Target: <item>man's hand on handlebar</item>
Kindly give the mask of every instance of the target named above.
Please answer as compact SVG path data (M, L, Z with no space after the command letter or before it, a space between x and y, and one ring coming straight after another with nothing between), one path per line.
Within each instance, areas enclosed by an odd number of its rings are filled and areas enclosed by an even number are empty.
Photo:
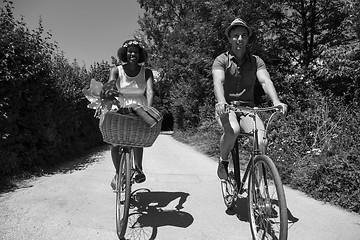
M274 104L274 106L279 108L281 113L285 115L286 115L288 107L287 104L285 104L280 102L276 104Z
M221 116L229 112L229 111L227 107L228 104L225 102L220 102L216 104L215 107L216 113L220 116Z

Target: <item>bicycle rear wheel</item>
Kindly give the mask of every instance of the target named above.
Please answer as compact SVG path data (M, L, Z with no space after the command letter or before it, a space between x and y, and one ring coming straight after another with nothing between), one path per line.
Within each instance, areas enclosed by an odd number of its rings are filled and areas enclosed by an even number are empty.
M225 204L228 209L232 209L235 206L238 194L237 185L235 179L235 175L234 170L231 166L233 165L229 165L228 172L229 172L227 180L221 180L221 185L222 193L224 201Z
M235 205L238 198L239 187L240 183L240 172L239 155L239 151L238 140L236 140L234 147L231 152L232 159L229 161L228 172L228 177L226 180L222 180L221 182L221 186L223 198L225 204L228 209L232 209Z
M133 154L131 149L130 151L125 151L121 153L120 162L116 192L116 224L117 234L119 239L123 239L126 231L128 219L130 203L131 185L131 167Z
M250 174L248 184L248 199L249 221L253 239L268 239L285 240L287 239L288 227L287 208L284 190L281 180L275 165L271 159L265 155L255 156L254 163L254 171Z

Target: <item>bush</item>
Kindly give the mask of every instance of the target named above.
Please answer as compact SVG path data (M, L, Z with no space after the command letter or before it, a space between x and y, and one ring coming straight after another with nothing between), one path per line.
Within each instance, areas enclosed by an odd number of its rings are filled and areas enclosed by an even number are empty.
M360 194L359 187L360 176L359 151L360 147L358 139L360 139L360 132L357 130L360 123L359 113L359 108L355 107L351 108L347 108L336 100L332 102L320 100L314 109L310 109L303 112L299 112L289 115L286 125L282 129L277 132L275 143L270 151L280 167L284 181L293 187L301 190L318 199L336 204L356 212L360 212L359 204Z
M82 88L90 81L89 75L85 69L78 66L76 62L69 64L65 58L58 51L56 44L49 42L51 35L44 33L41 23L36 31L30 31L22 20L18 21L13 18L11 2L5 1L6 5L1 11L0 20L0 50L1 54L0 71L0 177L8 176L25 171L31 171L66 160L63 156L78 154L86 149L101 144L102 140L97 121L93 116L94 112L86 108L87 102L81 92Z

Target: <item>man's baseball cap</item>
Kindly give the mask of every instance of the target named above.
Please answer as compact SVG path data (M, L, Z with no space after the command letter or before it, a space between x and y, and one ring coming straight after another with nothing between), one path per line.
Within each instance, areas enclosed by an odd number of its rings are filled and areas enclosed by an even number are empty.
M228 38L229 36L229 34L230 30L236 26L242 26L246 28L247 28L249 34L249 38L252 34L252 30L250 26L243 20L239 18L235 18L237 19L233 20L231 24L226 28L225 33Z

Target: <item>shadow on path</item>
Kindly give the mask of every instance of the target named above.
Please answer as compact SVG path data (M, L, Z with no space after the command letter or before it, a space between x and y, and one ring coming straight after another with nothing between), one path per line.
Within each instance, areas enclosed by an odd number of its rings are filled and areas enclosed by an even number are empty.
M228 209L226 210L226 214L231 215L236 215L237 217L240 221L249 222L248 207L248 202L246 197L242 197L241 199L240 196L237 200L235 205L233 209ZM295 223L299 221L299 219L292 214L290 210L291 209L287 209L288 220L289 226L290 227Z
M132 193L131 202L131 209L128 221L128 226L125 237L127 239L133 239L150 240L156 238L159 227L170 226L186 228L192 224L194 220L191 214L181 210L189 195L188 193L180 192L153 192L148 189L138 189ZM169 203L176 204L176 206L172 210Z

